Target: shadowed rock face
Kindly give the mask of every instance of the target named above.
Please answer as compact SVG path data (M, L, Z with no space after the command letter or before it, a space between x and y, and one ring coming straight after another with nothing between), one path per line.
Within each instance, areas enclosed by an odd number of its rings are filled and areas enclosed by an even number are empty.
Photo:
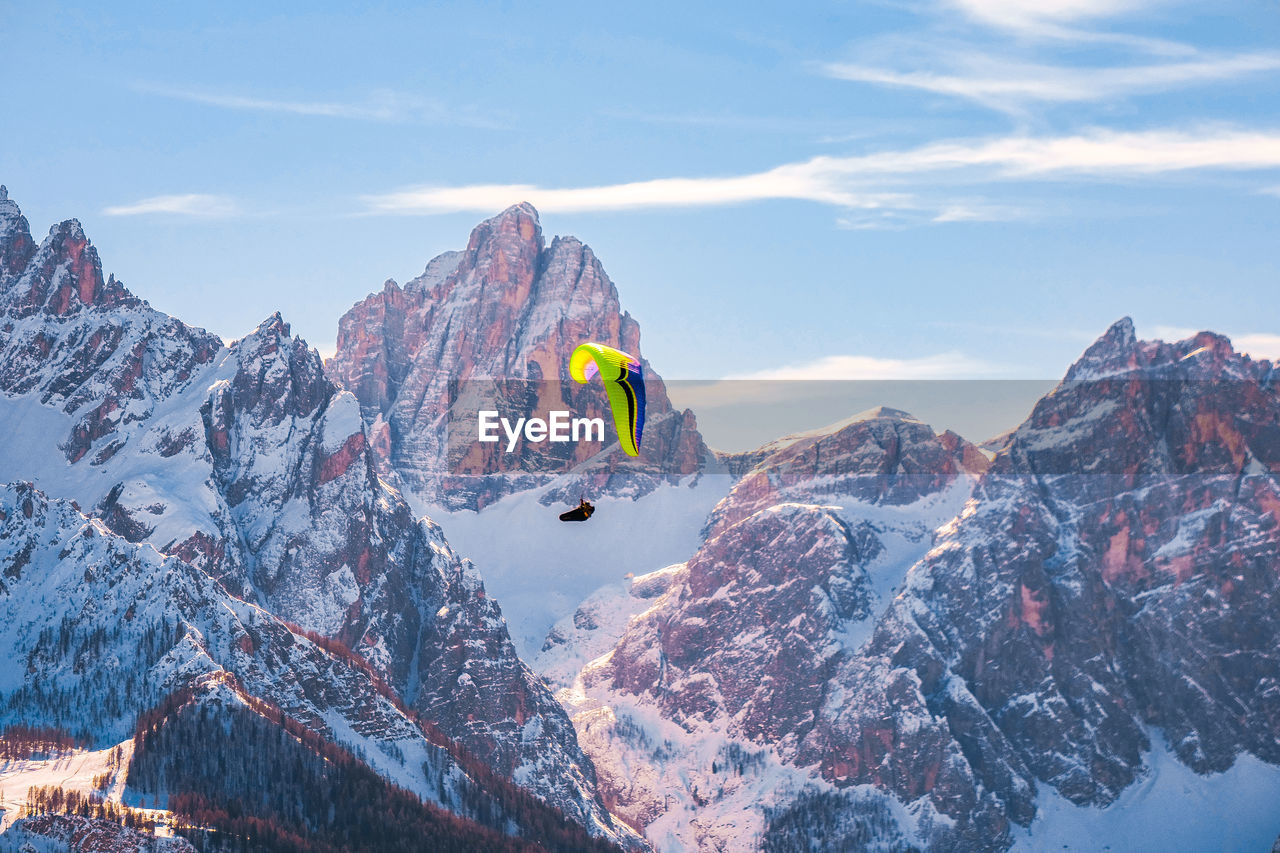
M204 573L177 558L123 540L64 501L50 500L31 485L0 485L0 637L7 657L25 662L20 671L7 675L0 724L61 725L99 748L121 742L135 731L136 719L177 694L214 712L202 727L219 731L218 706L251 706L251 699L266 700L302 725L363 755L371 766L423 797L507 830L526 819L496 798L486 779L471 778L435 732L424 732L359 660L293 628L264 609L234 598ZM469 724L501 744L502 732L479 715L491 711L492 677L467 696ZM560 783L568 790L585 782L578 764L562 765L551 744L543 743L542 771L579 774ZM528 719L535 719L539 699L517 684L508 684ZM444 588L436 600L463 611L467 605ZM236 750L253 749L242 740L224 744L234 761L247 758ZM489 671L497 670L504 649L490 645ZM436 705L434 719L451 720L459 709ZM492 750L477 756L497 766L505 757ZM434 677L442 680L452 669L435 660ZM455 640L469 644L477 639L454 628ZM578 805L574 818L592 819L591 809ZM233 795L253 799L255 791L237 790ZM491 618L491 606L470 615ZM424 695L435 695L436 683L424 686ZM101 849L133 849L110 844Z
M608 411L598 386L578 387L567 374L569 355L578 344L594 340L639 356L640 336L638 324L620 309L617 291L590 248L571 237L558 237L546 246L534 208L522 203L481 224L472 233L466 251L442 254L402 289L392 282L354 307L340 320L336 355L326 366L339 383L356 395L371 432L381 468L433 503L477 509L507 494L544 483L550 476L586 462L600 447L589 444L523 445L510 455L502 447L466 441L466 446L449 448L447 422L452 390L480 380L508 380L509 386L498 386L499 399L544 412L552 408L592 414ZM646 365L648 412L641 457L624 465L620 452L604 454L579 470L565 493L581 489L643 492L660 483L700 471L706 452L691 412L673 412L660 378Z
M231 345L149 307L112 278L103 282L98 255L74 220L60 224L34 249L16 204L0 200L0 410L14 447L52 448L62 459L40 452L7 456L8 479L50 480L54 496L75 501L131 542L146 542L206 573L234 595L263 606L279 618L340 640L364 656L403 697L466 749L589 827L614 826L595 796L592 765L578 747L571 724L546 687L518 660L499 610L472 566L454 553L435 524L417 520L400 495L380 482L357 399L327 378L319 355L276 314Z
M869 608L868 581L863 567L882 547L869 528L852 529L828 509L787 503L760 512L709 541L695 556L660 609L644 616L628 630L604 669L593 674L623 691L651 693L667 716L679 722L728 718L733 733L773 743L794 745L800 732L806 731L822 701L829 669L839 653L830 636L847 620L865 617Z
M719 715L727 730L761 744L779 744L790 761L841 787L870 782L908 802L922 798L954 822L926 839L932 847L999 850L1009 843L1009 824L1031 822L1037 785L1049 785L1076 804L1109 804L1140 774L1152 731L1160 729L1180 759L1199 772L1222 771L1243 751L1280 763L1280 610L1276 606L1280 540L1280 399L1273 365L1235 353L1226 339L1206 332L1179 343L1139 342L1125 319L1098 340L1002 446L959 517L944 527L859 647L823 649L823 617L837 608L815 604L824 577L858 578L850 538L815 509L770 503L824 497L830 480L872 502L890 503L900 482L887 475L907 445L901 425L849 426L865 438L820 438L844 450L830 455L793 443L789 468L761 462L715 511L709 539L656 609L632 623L606 665L587 669L588 680L620 694L645 696L676 723ZM970 454L944 436L913 473L935 489ZM780 548L776 523L785 513L790 541ZM769 707L776 694L794 696L794 705ZM812 571L815 564L847 567L840 573Z
M756 453L758 460L711 513L706 542L683 569L658 606L629 628L606 665L589 677L630 693L650 693L673 720L729 718L733 733L793 750L820 716L835 665L848 653L836 638L846 625L870 618L874 602L866 567L884 554L883 527L848 520L828 504L907 505L948 488L963 473L964 439L944 439L905 412L881 407L828 430L780 440Z
M13 395L32 394L74 418L66 435L59 437L59 449L72 464L94 451L89 462L103 464L124 445L118 431L125 425L147 418L158 403L214 359L222 344L219 339L152 310L111 277L104 281L99 257L76 219L57 224L37 247L31 238L26 218L6 195L0 202L0 391Z
M962 471L978 475L987 469L987 458L973 445L951 431L937 436L932 429L901 410L882 407L860 414L827 432L784 438L751 454L753 467L746 471L728 496L712 514L707 526L711 535L761 510L787 501L818 502L828 498L850 499L871 504L906 505L946 488Z

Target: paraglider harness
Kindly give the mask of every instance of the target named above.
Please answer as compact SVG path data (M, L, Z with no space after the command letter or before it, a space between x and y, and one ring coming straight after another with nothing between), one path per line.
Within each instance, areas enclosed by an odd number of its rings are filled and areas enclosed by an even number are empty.
M580 522L588 520L595 511L595 507L584 498L580 498L580 503L577 507L559 515L559 520L563 522Z

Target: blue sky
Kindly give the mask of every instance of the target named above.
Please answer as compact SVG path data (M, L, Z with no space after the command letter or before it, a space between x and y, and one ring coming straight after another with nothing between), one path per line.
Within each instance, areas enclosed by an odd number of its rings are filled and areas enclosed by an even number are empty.
M575 234L594 247L642 328L646 356L668 377L1054 377L1115 318L1130 314L1148 337L1213 327L1259 355L1280 355L1280 280L1280 3L1077 0L882 0L863 3L743 4L373 4L111 4L110 9L54 3L0 6L8 79L1 95L0 175L40 236L59 218L79 217L113 273L157 307L232 338L277 309L322 352L332 347L338 315L390 276L404 282L441 250L462 247L473 224L515 201L533 201L549 234Z

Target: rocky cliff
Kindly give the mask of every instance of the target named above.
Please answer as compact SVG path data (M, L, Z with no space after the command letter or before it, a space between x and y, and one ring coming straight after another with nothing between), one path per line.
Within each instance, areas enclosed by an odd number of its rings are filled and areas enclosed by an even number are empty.
M394 281L356 305L339 322L337 353L327 366L334 378L358 398L383 473L393 475L428 504L477 510L506 495L548 483L557 476L573 473L551 500L578 492L644 494L663 482L674 482L702 470L707 454L691 412L673 410L661 379L645 361L648 410L641 456L634 461L618 452L600 387L580 387L568 377L568 357L580 342L597 341L640 357L640 328L620 307L618 293L591 249L573 237L557 237L546 245L535 209L522 203L477 226L464 251L447 253L431 261L423 274L401 288ZM501 411L543 413L557 408L590 416L606 414L612 450L591 443L522 444L515 453L475 442L475 405L451 412L455 400L488 399Z
M380 481L357 399L328 380L318 354L291 333L278 313L231 345L156 311L111 278L103 279L98 254L74 219L60 224L36 247L17 206L5 198L0 210L0 419L8 437L0 458L7 477L34 482L53 496L71 501L130 542L147 543L213 577L230 593L292 623L348 644L430 721L505 778L513 777L593 831L616 832L594 793L592 763L581 753L565 713L513 651L500 610L471 565L454 554L436 525L417 520L399 494Z
M885 471L915 471L901 500L921 499L978 456L938 440L916 469L895 460L903 442L882 441L830 456L799 448L793 470L750 471L714 514L708 541L651 608L631 621L611 652L587 666L563 696L572 706L588 749L602 759L610 747L650 768L643 774L601 765L617 810L638 822L713 850L740 781L727 783L710 744L726 738L802 774L792 793L758 808L755 842L815 840L818 831L866 837L869 790L888 796L880 840L946 849L1004 849L1018 826L1033 825L1042 788L1077 804L1108 805L1143 774L1155 738L1198 773L1223 771L1243 753L1278 763L1276 566L1280 561L1280 403L1274 366L1235 353L1226 339L1206 332L1179 343L1140 342L1125 319L1098 340L1003 445L954 518L937 527L868 624L860 591L875 583L876 538L901 483ZM842 512L800 503L805 480L816 485L820 504L841 503ZM678 799L656 794L681 776L699 782ZM857 503L832 500L830 482L855 494ZM649 748L666 736L670 750Z

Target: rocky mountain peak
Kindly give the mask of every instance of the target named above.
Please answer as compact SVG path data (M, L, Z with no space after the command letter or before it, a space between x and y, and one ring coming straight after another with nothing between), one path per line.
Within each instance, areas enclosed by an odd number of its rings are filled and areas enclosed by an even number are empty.
M887 406L878 406L861 413L857 417L863 420L878 419L885 419L903 421L917 421L918 419L910 413L902 410Z
M580 342L597 341L640 356L639 325L620 308L618 291L591 249L575 237L557 237L546 245L535 208L523 202L476 226L464 251L441 254L401 290L385 286L353 307L339 322L337 353L328 363L330 375L358 398L382 472L434 501L476 508L516 488L528 488L546 472L565 471L593 455L598 448L557 446L562 455L546 460L535 451L508 454L486 447L468 456L463 466L450 466L447 432L451 382L486 381L529 382L542 409L580 410L597 388L580 389L568 379L568 356ZM673 469L687 475L698 470L705 451L690 413L673 413L660 378L646 364L647 416L645 447L651 466L642 494ZM614 469L605 464L591 475L608 482ZM469 479L465 483L443 480L456 474Z
M8 293L19 311L26 313L42 310L53 315L64 316L90 306L108 308L123 305L139 305L143 304L115 279L105 280L98 252L88 239L79 221L71 218L53 226L38 248L30 249L26 220L19 215L0 222L6 239L0 243L0 255L9 271L18 275Z
M711 536L765 508L785 502L828 503L851 498L871 504L906 505L945 488L964 472L975 475L985 470L985 457L978 448L954 433L935 434L932 428L904 411L887 407L877 407L825 428L786 437L742 456L749 468L712 513L706 527Z
M255 334L262 335L270 335L282 338L288 338L290 335L290 327L288 323L284 321L281 312L277 311L271 315L260 323L256 330Z
M537 212L528 202L508 208L500 214L485 221L474 228L468 241L467 252L473 256L477 264L486 262L504 264L518 270L529 259L537 258L545 246Z
M303 339L292 337L289 325L277 311L259 324L256 330L230 346L238 366L230 384L212 389L206 423L215 460L230 450L227 444L227 431L234 422L248 414L257 425L290 423L299 418L311 418L330 402L337 389L325 375L321 358Z
M1139 348L1134 324L1131 318L1126 316L1116 321L1092 344L1085 351L1067 372L1066 381L1087 379L1135 368L1139 363Z
M8 198L7 191L0 193L0 280L9 275L17 275L25 268L35 250L35 245L30 233L28 222L21 212L18 205Z

